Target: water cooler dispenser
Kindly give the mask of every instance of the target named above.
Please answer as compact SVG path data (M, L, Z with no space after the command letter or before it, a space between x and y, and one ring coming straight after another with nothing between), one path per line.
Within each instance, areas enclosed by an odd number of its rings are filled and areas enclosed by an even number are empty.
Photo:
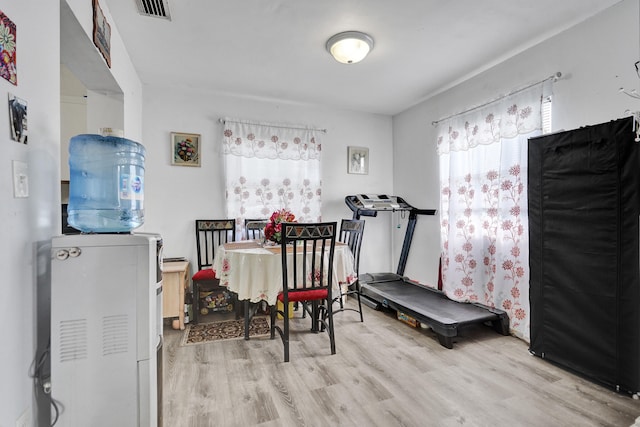
M78 234L52 238L51 340L51 372L52 395L60 410L57 426L156 426L161 412L162 358L162 240L158 234Z
M143 223L144 146L122 138L93 135L81 135L72 139L70 146L70 179L69 224L83 233L57 236L52 239L51 264L51 394L57 413L52 414L52 420L57 417L56 426L143 426L162 426L162 239L159 234L131 232Z

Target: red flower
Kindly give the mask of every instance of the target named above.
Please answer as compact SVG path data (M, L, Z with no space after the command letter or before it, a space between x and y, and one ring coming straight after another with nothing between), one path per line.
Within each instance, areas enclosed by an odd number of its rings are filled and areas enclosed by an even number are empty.
M281 209L273 212L264 230L265 238L276 243L281 243L281 235L282 227L281 223L285 222L289 223L296 222L295 215L286 209Z

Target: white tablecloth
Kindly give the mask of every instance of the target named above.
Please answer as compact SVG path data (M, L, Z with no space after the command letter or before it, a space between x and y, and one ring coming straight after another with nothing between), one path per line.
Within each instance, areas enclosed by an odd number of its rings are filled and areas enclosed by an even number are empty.
M274 305L283 285L282 276L282 263L280 247L262 247L257 241L245 241L228 243L218 248L214 261L213 266L221 285L236 293L239 300L249 300L253 302L265 301L270 305ZM352 283L356 278L353 255L347 245L336 242L334 257L333 292L336 296L341 283Z

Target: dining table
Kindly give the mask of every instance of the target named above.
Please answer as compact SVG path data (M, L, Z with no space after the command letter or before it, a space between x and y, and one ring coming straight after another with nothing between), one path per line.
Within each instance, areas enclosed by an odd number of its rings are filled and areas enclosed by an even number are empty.
M283 288L281 246L265 244L262 240L246 240L226 243L220 246L215 255L213 267L221 286L226 286L228 290L236 294L239 302L244 302L245 306L244 314L245 320L245 339L249 339L248 329L250 320L253 315L249 309L250 303L259 303L264 300L270 307L277 303L277 297ZM332 293L338 294L341 286L347 286L357 279L353 255L347 244L336 242L333 262Z

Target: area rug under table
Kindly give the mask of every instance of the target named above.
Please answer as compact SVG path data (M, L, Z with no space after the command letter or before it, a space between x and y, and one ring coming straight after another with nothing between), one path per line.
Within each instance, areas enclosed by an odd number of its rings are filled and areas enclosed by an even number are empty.
M187 345L200 344L209 342L244 338L244 318L237 320L231 320L202 324L190 324L186 327L181 345ZM254 317L251 321L249 329L249 336L253 337L268 336L270 331L269 324L266 317Z

